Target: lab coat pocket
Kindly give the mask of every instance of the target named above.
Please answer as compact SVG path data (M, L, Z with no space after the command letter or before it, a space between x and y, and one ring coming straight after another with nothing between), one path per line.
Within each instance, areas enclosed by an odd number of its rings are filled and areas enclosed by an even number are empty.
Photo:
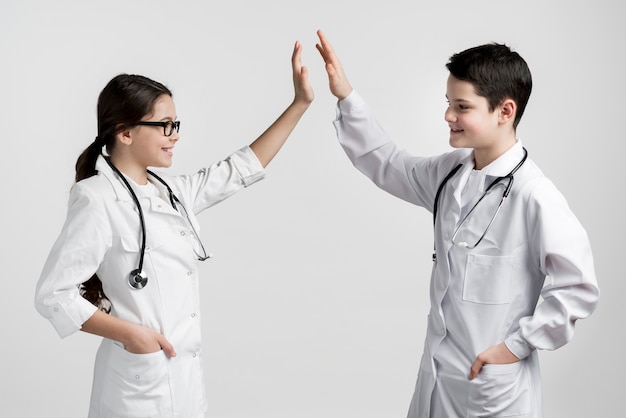
M171 411L171 399L169 390L168 367L168 359L163 351L146 354L133 354L118 346L113 344L106 381L104 385L103 400L108 410L116 416L122 416L132 418L159 416L166 411Z
M148 253L161 247L168 243L169 236L158 229L155 228L147 232L146 239L146 245L145 252ZM142 236L141 238L141 231L139 235L124 235L120 236L120 243L123 250L129 253L139 253L141 250L141 244Z
M485 364L476 378L470 382L470 387L468 403L468 417L524 417L530 414L530 382L526 364L522 361L510 364Z
M469 254L467 261L463 286L463 300L465 301L483 304L506 304L511 302L512 298L513 257L509 256L494 256L474 254Z

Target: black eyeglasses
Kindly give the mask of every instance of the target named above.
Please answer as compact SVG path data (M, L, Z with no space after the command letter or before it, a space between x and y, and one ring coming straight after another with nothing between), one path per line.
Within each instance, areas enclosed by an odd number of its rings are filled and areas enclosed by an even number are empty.
M172 135L174 131L179 132L180 126L180 121L165 121L161 122L151 121L140 121L134 125L151 126L159 126L163 128L163 134L168 137Z

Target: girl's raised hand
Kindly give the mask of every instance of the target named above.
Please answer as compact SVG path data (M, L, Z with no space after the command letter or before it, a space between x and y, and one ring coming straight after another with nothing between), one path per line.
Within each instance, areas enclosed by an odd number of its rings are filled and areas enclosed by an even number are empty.
M298 102L309 105L314 100L314 93L308 79L308 70L301 62L302 46L300 42L296 40L292 56L292 61L293 79L295 94L294 102Z

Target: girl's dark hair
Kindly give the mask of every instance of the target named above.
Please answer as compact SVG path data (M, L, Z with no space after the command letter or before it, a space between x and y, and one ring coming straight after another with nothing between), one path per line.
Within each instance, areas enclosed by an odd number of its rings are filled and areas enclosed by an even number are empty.
M508 97L515 101L517 105L517 110L513 125L516 128L524 112L532 90L532 78L530 70L526 62L518 53L513 51L507 45L494 43L474 47L453 55L446 66L452 76L460 80L467 81L473 85L477 95L487 98L491 112Z
M140 75L120 74L109 81L99 95L97 106L97 137L81 154L76 163L76 182L83 180L96 174L96 162L104 146L109 156L115 146L115 138L118 133L135 125L145 116L152 112L154 104L160 96L165 95L172 96L171 91L162 84ZM94 274L90 279L79 285L80 295L105 312L109 313L112 305L104 293L100 279Z

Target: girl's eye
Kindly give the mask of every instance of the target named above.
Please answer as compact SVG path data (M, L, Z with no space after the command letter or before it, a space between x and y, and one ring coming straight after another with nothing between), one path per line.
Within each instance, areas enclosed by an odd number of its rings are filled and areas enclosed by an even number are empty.
M460 104L459 107L460 110L465 110L469 109L469 107L465 105Z

